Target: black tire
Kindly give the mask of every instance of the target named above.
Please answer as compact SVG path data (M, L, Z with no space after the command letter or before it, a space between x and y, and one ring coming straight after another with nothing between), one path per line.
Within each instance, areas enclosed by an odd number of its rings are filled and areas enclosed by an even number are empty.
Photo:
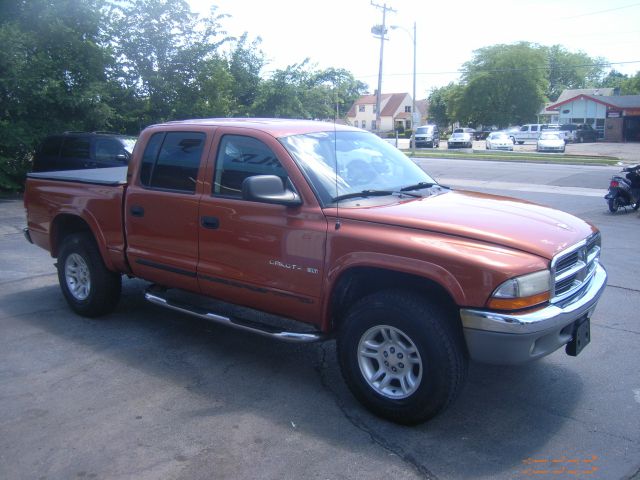
M87 317L96 317L112 312L116 306L121 293L121 275L107 269L92 235L88 233L71 234L64 239L60 251L57 264L59 283L64 296L70 307L78 314Z
M608 199L608 208L611 213L616 213L619 207L619 202L617 196L613 197Z
M424 422L444 410L458 395L464 383L468 365L468 359L460 327L455 327L456 318L449 318L443 308L415 294L401 291L384 291L362 298L350 310L340 330L337 343L338 358L344 379L354 396L374 414L397 423L409 425Z
M518 141L517 143L520 145L524 144L524 141Z

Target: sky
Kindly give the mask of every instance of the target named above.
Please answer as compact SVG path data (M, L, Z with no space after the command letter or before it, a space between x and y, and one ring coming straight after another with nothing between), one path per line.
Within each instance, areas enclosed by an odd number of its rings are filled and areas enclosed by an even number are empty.
M399 27L389 30L384 45L382 93L411 92L413 75L413 26L416 22L416 99L426 98L431 90L457 80L463 64L473 58L473 51L483 47L525 41L542 45L561 45L571 52L581 51L593 58L604 57L619 72L632 76L640 70L640 2L631 0L500 0L476 1L458 0L454 2L426 0L188 0L195 12L206 13L213 4L217 7L217 13L231 15L221 23L228 34L236 37L247 31L250 40L259 37L268 63L262 72L267 77L271 71L301 62L307 57L316 68L344 68L369 86L370 93L377 89L380 52L380 40L372 35L371 28L382 23L382 9L373 5L386 6L394 10L386 13L386 25Z

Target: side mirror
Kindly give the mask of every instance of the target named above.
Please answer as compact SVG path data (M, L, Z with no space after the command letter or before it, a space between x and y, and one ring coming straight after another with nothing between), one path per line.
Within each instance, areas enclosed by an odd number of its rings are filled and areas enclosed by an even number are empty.
M129 158L128 157L126 154L122 153L115 155L115 159L123 163L127 163Z
M280 177L273 175L257 175L245 178L242 184L242 197L244 200L288 206L300 206L302 202L298 194L294 191L285 188Z

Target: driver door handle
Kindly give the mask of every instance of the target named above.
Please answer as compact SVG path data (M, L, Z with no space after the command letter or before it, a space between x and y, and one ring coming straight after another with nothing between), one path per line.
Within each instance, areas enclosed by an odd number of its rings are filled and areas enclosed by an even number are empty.
M204 216L202 217L201 218L201 223L202 227L209 229L217 229L219 226L219 219L216 217Z

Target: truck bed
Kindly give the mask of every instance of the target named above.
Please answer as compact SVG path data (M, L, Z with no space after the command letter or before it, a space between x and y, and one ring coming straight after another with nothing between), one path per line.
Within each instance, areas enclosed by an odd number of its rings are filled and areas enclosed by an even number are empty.
M107 267L115 271L127 271L124 249L125 245L123 229L123 197L126 186L127 167L41 172L28 174L24 199L27 210L27 230L31 241L56 256L60 247L56 233L59 228L69 228L69 222L73 220L74 230L85 228L91 231L101 251ZM84 227L79 223L84 221Z

